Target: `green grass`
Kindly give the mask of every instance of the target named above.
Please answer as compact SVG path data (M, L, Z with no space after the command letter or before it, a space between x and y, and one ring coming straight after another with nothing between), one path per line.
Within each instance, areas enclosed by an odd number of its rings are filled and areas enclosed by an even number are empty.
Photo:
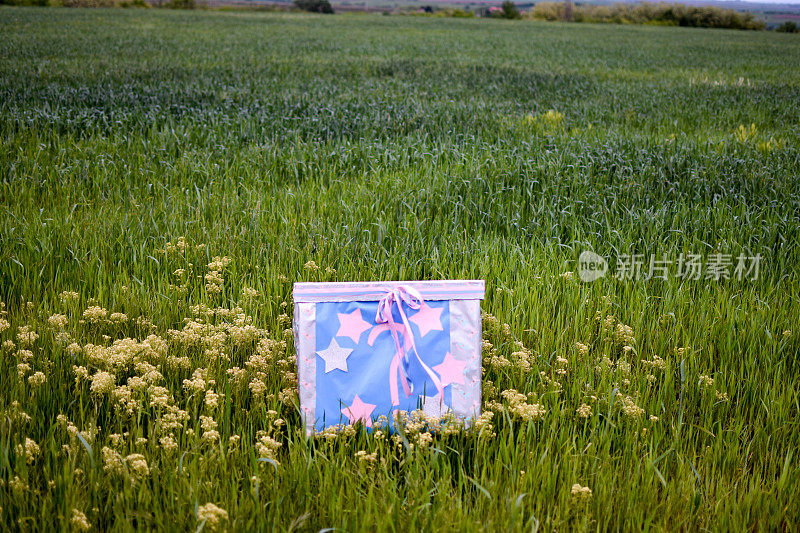
M0 361L0 523L5 531L67 529L77 508L97 530L196 530L197 508L211 501L228 512L222 526L235 530L500 530L796 529L800 518L799 250L800 220L800 40L795 35L693 29L369 16L2 8L0 16L0 295L6 309ZM292 280L486 278L485 310L501 322L486 321L484 409L494 413L490 428L436 435L432 444L411 449L364 434L306 440L293 396L293 347L287 332ZM758 280L600 280L590 284L563 276L586 248L615 260L623 253L676 259L680 253L762 255ZM221 312L195 344L175 335L198 304L242 309L257 330L242 338ZM77 379L72 365L114 372L117 386L153 370L151 388L134 389L126 411L110 393L92 393L89 381ZM163 348L136 347L118 365L84 347L150 335L165 339ZM516 389L546 409L543 417L530 420L515 415L504 389ZM203 278L214 256L229 256L221 294L208 292ZM220 399L216 407L182 384L199 368ZM596 320L609 315L634 329L630 352ZM150 473L137 475L132 458L116 469L102 449L143 456ZM83 319L90 304L127 315L127 321ZM288 343L260 346L268 361L246 366L262 336ZM215 419L219 440L204 438L200 415ZM282 445L275 452L256 447L261 429ZM27 349L17 334L27 324L39 335ZM162 251L183 235L191 245L182 253ZM593 490L585 501L570 495L575 482ZM27 437L38 443L29 460L18 447ZM47 319L65 314L67 339ZM251 393L251 378L267 385L263 399ZM627 397L644 411L638 418L624 412ZM162 388L166 387L169 407L152 402ZM563 114L562 121L537 119L551 109ZM244 382L230 377L230 367L246 368ZM358 457L358 451L377 452L374 465ZM77 291L78 300L61 302L61 291ZM593 410L587 419L575 413L584 402ZM245 286L260 291L254 300L242 297ZM47 378L41 386L27 380L38 371ZM169 410L186 415L170 428ZM656 355L665 361L663 371L648 365ZM175 450L159 442L172 434ZM303 268L312 259L321 270Z

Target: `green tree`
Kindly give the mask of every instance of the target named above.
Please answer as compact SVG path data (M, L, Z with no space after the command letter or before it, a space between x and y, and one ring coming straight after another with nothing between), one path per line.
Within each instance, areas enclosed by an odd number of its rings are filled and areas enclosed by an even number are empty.
M516 7L515 3L509 0L507 0L502 3L501 9L503 18L510 19L520 19L521 15L518 8Z
M333 14L334 12L329 0L294 0L294 5L301 10L310 12L328 14Z

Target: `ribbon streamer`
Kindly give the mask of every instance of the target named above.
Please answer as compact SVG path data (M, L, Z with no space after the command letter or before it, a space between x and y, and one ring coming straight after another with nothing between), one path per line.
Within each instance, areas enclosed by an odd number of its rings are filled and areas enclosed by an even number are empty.
M410 358L400 341L396 331L396 323L393 316L392 308L396 303L405 330L404 334L407 338L417 360L426 372L435 385L438 391L440 402L444 402L444 392L440 380L434 371L425 364L420 357L414 342L414 336L407 316L403 308L403 304L414 310L420 309L425 303L420 293L411 286L399 286L392 289L386 289L386 293L379 301L375 319L376 324L387 323L397 347L397 351L391 363L389 376L391 397L393 406L400 405L397 383L398 377L402 377L401 381L406 397L410 396L413 389L413 384L409 376Z

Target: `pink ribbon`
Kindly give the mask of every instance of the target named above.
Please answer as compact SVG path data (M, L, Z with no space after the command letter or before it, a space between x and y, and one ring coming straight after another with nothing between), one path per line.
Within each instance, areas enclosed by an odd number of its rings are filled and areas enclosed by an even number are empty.
M403 304L414 310L420 309L425 303L420 293L411 286L399 286L392 289L387 289L385 295L379 301L375 319L376 324L387 323L397 347L397 351L391 363L389 376L391 397L393 406L400 405L397 385L398 377L403 377L401 381L406 397L409 397L414 388L408 373L410 362L408 354L400 343L392 310L394 304L396 303L405 329L404 333L418 361L431 379L437 388L441 402L444 401L444 392L440 380L433 370L426 365L420 357L414 343L414 336L407 316L403 308Z

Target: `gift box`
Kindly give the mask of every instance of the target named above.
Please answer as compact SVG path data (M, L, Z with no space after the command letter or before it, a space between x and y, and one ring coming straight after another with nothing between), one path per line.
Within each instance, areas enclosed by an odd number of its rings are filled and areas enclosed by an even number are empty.
M311 435L327 427L360 421L369 429L380 416L386 416L391 425L398 411L424 410L427 417L455 416L468 423L480 414L481 374L481 322L480 303L485 293L484 280L322 283L295 283L293 292L295 342L297 357L300 405L307 433Z

